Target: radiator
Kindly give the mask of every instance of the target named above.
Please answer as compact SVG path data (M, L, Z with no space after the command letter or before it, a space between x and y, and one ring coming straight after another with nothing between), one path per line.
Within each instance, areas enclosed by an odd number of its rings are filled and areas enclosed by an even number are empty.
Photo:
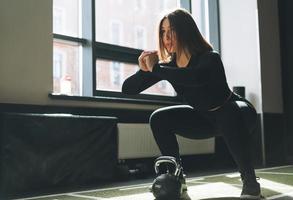
M141 123L142 124L126 123L118 123L118 159L128 159L139 158L156 157L160 155L159 149L158 148L153 137L149 124ZM184 138L180 136L177 136L178 141L180 148L180 155L210 154L215 152L215 138L203 139L197 140Z

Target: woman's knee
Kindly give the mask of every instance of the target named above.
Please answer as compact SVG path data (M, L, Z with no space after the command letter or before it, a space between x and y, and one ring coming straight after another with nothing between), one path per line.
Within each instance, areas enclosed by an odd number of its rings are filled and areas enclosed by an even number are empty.
M251 134L252 133L256 126L257 116L256 109L255 111L254 107L246 102L236 101L236 103L238 106L241 112L243 122L245 126L248 130Z
M158 109L154 111L151 115L149 119L149 122L152 128L160 126L162 129L162 126L164 126L166 119L167 121L167 116L164 111L163 109Z
M170 121L175 120L175 115L177 119L178 116L185 116L192 111L193 111L193 108L191 106L187 105L176 105L174 106L169 106L157 109L151 115L149 121L150 123L158 121L164 121L168 120Z

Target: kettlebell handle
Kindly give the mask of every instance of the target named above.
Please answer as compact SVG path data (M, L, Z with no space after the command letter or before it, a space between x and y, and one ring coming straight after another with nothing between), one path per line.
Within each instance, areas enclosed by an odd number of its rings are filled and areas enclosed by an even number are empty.
M175 166L175 170L174 175L178 177L181 172L181 166L176 162L176 158L171 156L161 156L156 159L154 167L155 169L156 174L160 173L159 172L159 167L161 163L170 163L174 165Z

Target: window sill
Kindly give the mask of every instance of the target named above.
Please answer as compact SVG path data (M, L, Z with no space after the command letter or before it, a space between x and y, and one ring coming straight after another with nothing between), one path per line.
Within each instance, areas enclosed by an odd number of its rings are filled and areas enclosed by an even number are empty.
M90 96L74 96L56 93L49 93L49 98L58 100L79 101L101 102L110 103L126 103L133 104L152 105L159 105L164 106L177 105L181 103L178 101L158 100L136 99L134 98L112 97L98 96L88 97Z

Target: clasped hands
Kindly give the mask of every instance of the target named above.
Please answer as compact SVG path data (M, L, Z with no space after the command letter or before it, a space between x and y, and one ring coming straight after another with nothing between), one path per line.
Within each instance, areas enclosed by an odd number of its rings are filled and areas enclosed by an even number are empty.
M149 72L147 71L152 72L153 68L156 63L158 63L158 58L157 51L143 51L139 57L138 60L139 66L142 71Z

